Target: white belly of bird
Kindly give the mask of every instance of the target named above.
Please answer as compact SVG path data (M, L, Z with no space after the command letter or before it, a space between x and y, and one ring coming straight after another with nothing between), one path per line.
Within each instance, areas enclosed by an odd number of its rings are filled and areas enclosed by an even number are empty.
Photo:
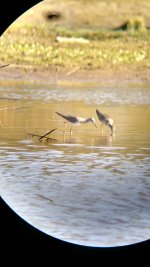
M109 120L109 124L112 125L113 125L113 119L110 118Z
M85 119L80 117L77 117L77 122L74 124L79 125L85 122Z

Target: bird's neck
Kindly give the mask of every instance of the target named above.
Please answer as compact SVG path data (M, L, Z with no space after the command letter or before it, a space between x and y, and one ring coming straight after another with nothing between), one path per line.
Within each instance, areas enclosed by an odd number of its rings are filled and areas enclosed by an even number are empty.
M84 123L90 123L91 121L91 119L89 118L85 120Z

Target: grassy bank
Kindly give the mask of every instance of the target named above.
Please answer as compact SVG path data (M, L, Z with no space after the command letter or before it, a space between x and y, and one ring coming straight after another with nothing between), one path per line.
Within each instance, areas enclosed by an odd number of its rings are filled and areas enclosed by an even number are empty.
M108 69L130 68L138 71L150 68L150 32L149 27L150 23L149 18L150 2L146 0L142 1L134 0L128 1L122 0L120 1L116 0L110 3L109 1L87 1L83 0L79 2L68 0L62 0L58 3L48 0L46 3L35 6L35 11L30 11L21 18L5 32L1 38L0 45L0 62L5 63L25 65L31 65L41 67L50 67L65 68L69 69L76 68L92 70L99 69ZM88 43L75 42L57 42L57 36L81 38L88 40ZM48 19L48 15L55 11L60 14L60 19Z

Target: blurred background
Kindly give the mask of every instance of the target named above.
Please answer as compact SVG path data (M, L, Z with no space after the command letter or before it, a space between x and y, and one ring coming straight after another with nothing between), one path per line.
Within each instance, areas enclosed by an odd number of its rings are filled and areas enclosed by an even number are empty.
M140 71L150 67L150 51L149 47L150 35L150 17L149 13L150 7L150 0L89 0L82 0L78 1L72 0L63 0L57 1L51 0L47 0L36 5L25 13L11 25L1 38L0 51L0 62L27 65L49 67L53 66L59 69L67 68L72 70L72 68L88 69L88 70L105 68L109 69L113 68L117 69L126 68L134 69Z
M113 29L121 27L125 22L129 22L136 17L140 17L143 22L147 27L150 26L150 17L149 13L150 3L148 0L89 0L82 0L78 1L72 0L62 0L58 1L50 0L46 0L27 11L22 17L20 23L27 24L34 24L34 26L44 26L50 28L51 26L68 28L76 30L79 27L83 28L100 29Z

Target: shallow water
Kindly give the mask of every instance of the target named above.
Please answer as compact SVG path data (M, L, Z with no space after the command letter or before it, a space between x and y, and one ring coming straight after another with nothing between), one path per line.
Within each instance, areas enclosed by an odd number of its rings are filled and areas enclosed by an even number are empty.
M56 85L50 86L24 82L20 83L9 82L5 84L1 82L0 87L0 167L0 191L3 198L20 216L40 230L60 239L73 243L91 246L117 246L131 244L150 239L150 185L149 181L150 177L150 89L148 85L136 85L128 87L109 88L96 85L64 86ZM96 118L97 129L92 124L74 127L72 137L69 133L70 126L68 124L65 138L63 134L64 122L54 111L85 117L92 117ZM96 108L113 117L116 125L116 132L112 137L106 126L102 134L100 130L100 124L95 112ZM32 137L26 133L32 133L41 135L54 128L58 128L48 137L52 139L39 141L37 136ZM12 109L3 110L7 107Z

